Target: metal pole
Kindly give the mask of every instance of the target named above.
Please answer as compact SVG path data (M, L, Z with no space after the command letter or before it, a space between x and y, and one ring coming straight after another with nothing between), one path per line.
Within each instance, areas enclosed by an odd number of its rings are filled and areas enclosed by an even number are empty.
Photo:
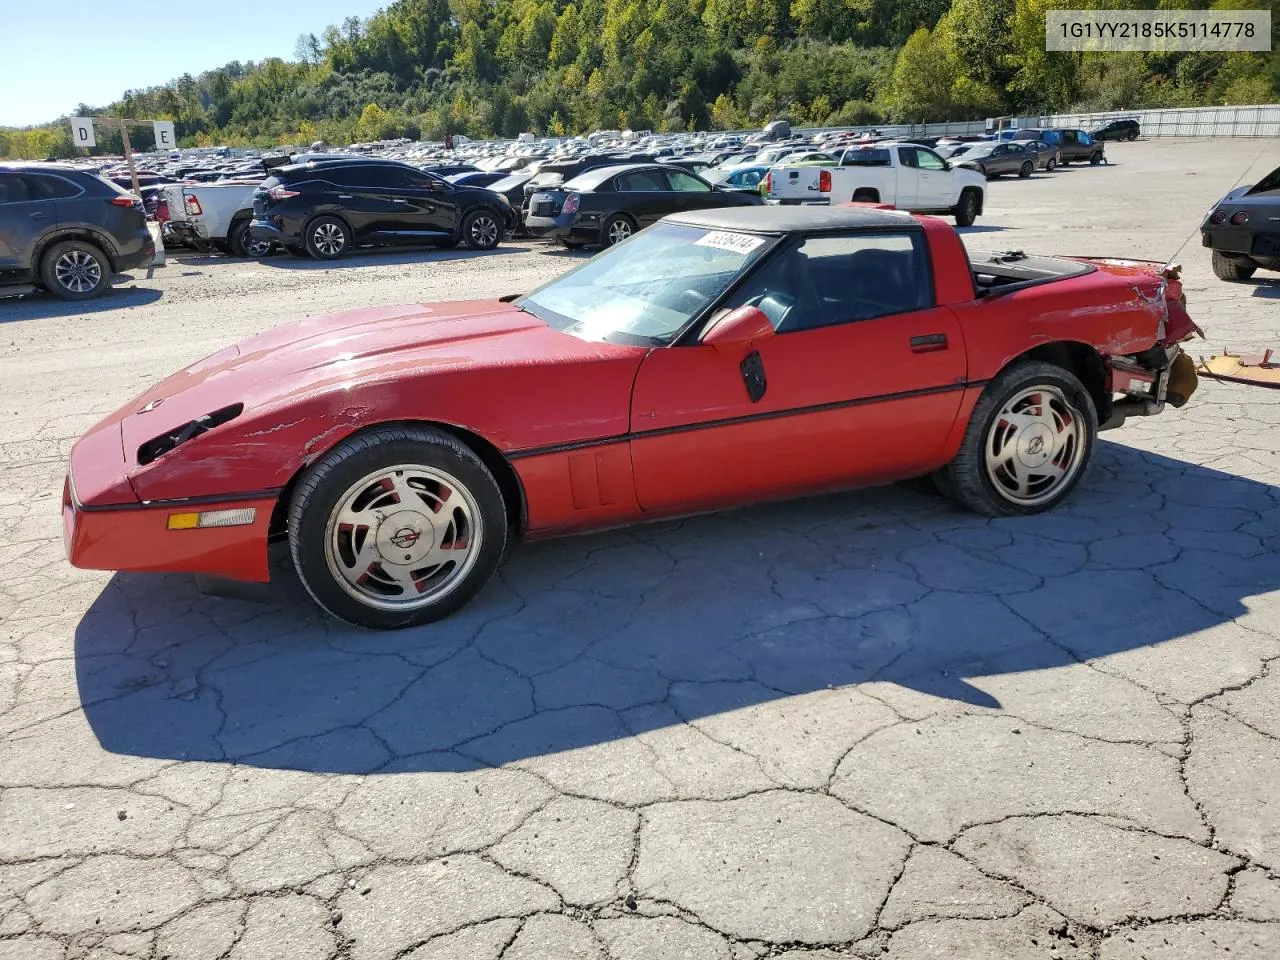
M128 131L128 122L124 119L120 119L120 126L123 143L124 154L128 164L134 194L141 199L141 192L136 168L130 143Z

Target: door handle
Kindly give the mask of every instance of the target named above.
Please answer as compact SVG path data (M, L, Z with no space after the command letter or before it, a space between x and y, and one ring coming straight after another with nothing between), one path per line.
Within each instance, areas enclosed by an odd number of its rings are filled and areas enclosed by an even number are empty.
M393 199L393 203L400 204L404 204L408 205L409 201L402 199Z
M30 219L35 220L47 219L48 214L41 212L36 212L29 215Z
M935 352L948 349L948 339L946 334L933 334L910 337L910 345L912 352L919 353Z
M352 199L352 195L338 195L337 199Z

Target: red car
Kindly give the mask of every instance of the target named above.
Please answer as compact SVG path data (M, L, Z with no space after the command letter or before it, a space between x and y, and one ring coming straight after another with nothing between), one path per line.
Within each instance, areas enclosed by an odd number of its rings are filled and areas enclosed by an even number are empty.
M967 254L956 232L941 220L879 209L787 206L685 213L666 219L524 297L358 310L273 330L226 349L170 377L95 426L73 449L63 505L66 545L73 565L110 570L181 571L266 582L268 538L287 535L299 576L317 602L336 617L374 627L399 627L440 618L462 606L486 584L515 538L543 537L931 473L960 504L989 515L1031 514L1051 508L1068 496L1086 471L1098 429L1184 402L1195 385L1194 368L1177 344L1198 332L1185 310L1175 270L1146 262Z

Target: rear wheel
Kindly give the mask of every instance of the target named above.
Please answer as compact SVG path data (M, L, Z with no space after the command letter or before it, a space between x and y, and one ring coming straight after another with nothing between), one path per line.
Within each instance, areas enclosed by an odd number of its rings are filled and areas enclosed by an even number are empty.
M1077 377L1061 367L1041 362L1026 362L1008 368L987 386L972 413L959 454L944 470L943 484L961 504L976 512L990 516L1030 515L1051 509L1067 498L1088 470L1099 425L1093 400Z
M344 255L350 246L350 233L346 224L336 217L322 216L310 221L304 232L305 243L308 254L314 258L325 260L334 260Z
M228 244L232 255L241 258L248 258L257 259L270 255L272 245L270 241L254 238L250 232L250 223L247 219L234 223L228 236Z
M481 209L469 213L464 219L461 226L461 236L472 250L491 250L498 245L502 237L502 224L498 215L487 209Z
M1126 138L1129 142L1135 141L1138 137L1138 131L1131 130L1128 134Z
M1055 158L1049 158L1046 163L1046 172L1053 172L1057 165Z
M1257 265L1250 260L1245 260L1228 257L1215 250L1212 254L1212 268L1214 273L1219 279L1236 282L1247 280L1256 272Z
M1099 165L1102 159L1102 155L1100 152L1096 152L1090 156L1089 161L1090 165Z
M292 556L300 578L316 602L334 616L358 625L381 629L405 627L437 620L458 610L481 590L499 566L508 541L507 511L497 483L482 461L467 447L446 433L422 427L389 427L371 430L342 444L315 464L301 480L289 506L289 537Z
M978 199L976 191L967 188L962 193L954 215L957 227L968 227L973 225L978 214Z
M618 214L611 217L605 224L602 231L602 242L604 246L611 246L630 238L636 231L636 225L628 215Z
M100 248L85 241L71 240L55 244L45 253L41 261L41 278L45 287L56 296L65 300L86 300L100 295L109 286L112 272L108 259Z
M873 190L865 189L855 191L851 202L872 203L878 203L880 199L878 192Z
M1031 176L1035 165L1030 161L1024 161L1019 170L1019 178L1027 178Z

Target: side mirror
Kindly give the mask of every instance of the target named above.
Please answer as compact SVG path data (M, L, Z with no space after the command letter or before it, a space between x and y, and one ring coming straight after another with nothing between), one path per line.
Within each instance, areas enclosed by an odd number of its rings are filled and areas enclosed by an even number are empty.
M943 160L943 170L951 170L952 168L951 162L948 160Z
M712 346L719 350L726 350L744 346L754 341L774 334L773 326L768 316L755 306L744 305L721 316L702 337L702 343Z

